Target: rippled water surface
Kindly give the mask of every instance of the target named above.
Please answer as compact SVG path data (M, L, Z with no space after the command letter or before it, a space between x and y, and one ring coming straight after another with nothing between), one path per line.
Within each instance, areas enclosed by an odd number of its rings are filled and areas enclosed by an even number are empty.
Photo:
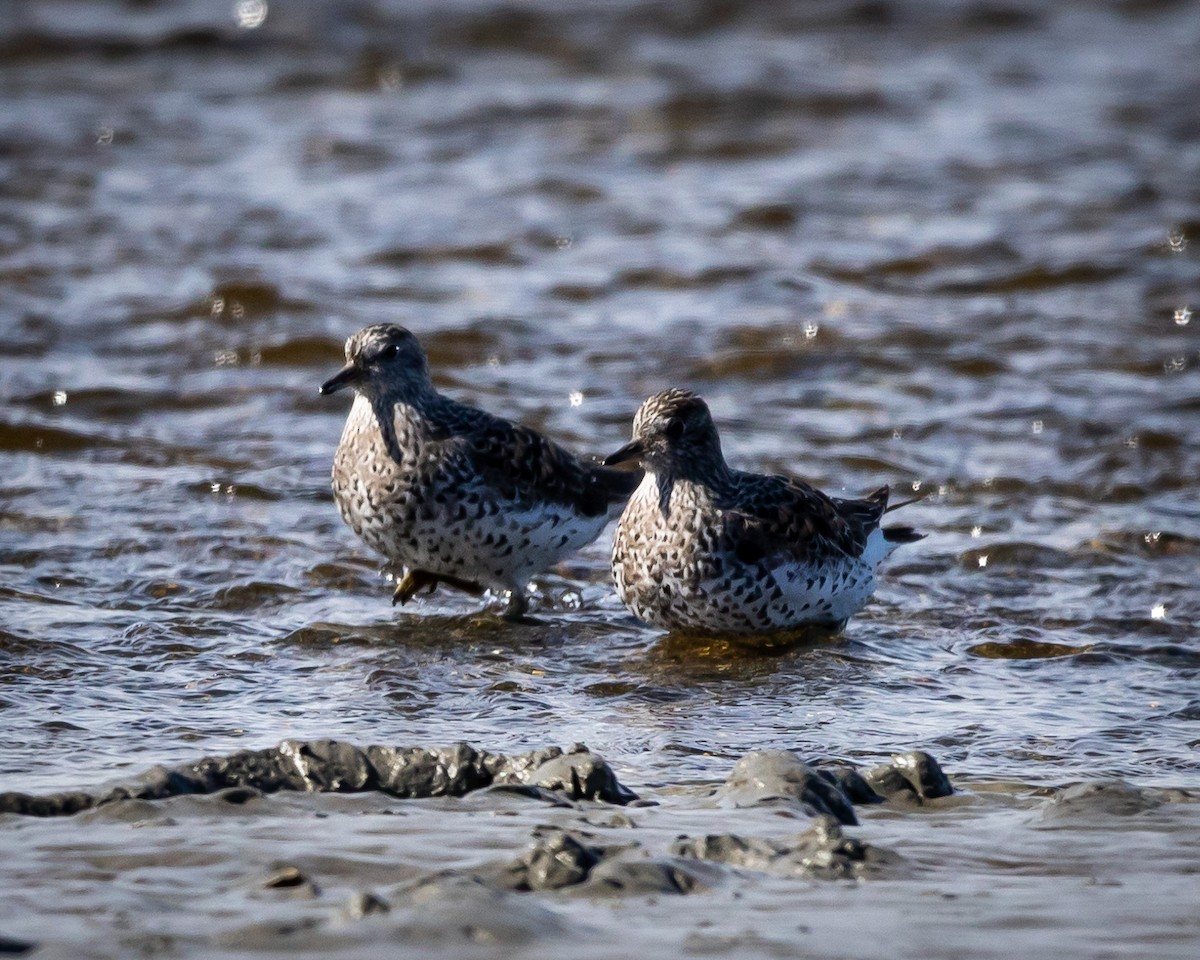
M1196 809L1184 794L1153 818L1039 825L1039 790L1104 777L1155 788L1200 788L1200 505L1200 106L1200 7L1191 2L1085 2L505 3L15 3L0 24L0 707L0 791L72 789L186 759L311 735L390 744L468 742L503 751L585 740L634 788L697 822L687 789L720 781L745 751L771 747L868 764L914 746L933 752L969 798L934 815L867 813L859 833L922 864L921 881L859 885L766 883L718 896L726 929L704 928L714 902L539 905L598 956L614 936L641 954L873 955L884 937L925 956L1004 953L1006 943L1076 955L1195 956ZM614 450L643 397L668 385L692 386L708 399L738 466L796 473L829 490L862 493L882 483L931 495L903 515L930 536L894 557L874 602L836 640L769 654L658 634L626 616L608 585L607 536L534 584L544 627L508 626L485 603L445 593L393 611L387 574L337 518L326 480L347 402L316 395L357 327L389 319L420 335L444 391L544 429L582 452ZM255 922L255 907L197 894L214 870L180 855L178 904L138 894L140 859L87 866L86 844L156 845L117 820L30 825L0 818L3 878L30 891L0 906L0 931L40 942L56 922L63 953L118 954L128 924L150 937L167 907L191 919L162 932L161 952L232 944L254 956L274 942L212 931ZM265 808L295 848L317 814L343 852L379 828L371 813L303 799ZM252 819L214 826L202 811L177 810L170 845L203 852L208 831L225 830L223 871L236 875L239 851L276 849ZM522 845L437 805L410 811L402 861L458 829L481 844Z

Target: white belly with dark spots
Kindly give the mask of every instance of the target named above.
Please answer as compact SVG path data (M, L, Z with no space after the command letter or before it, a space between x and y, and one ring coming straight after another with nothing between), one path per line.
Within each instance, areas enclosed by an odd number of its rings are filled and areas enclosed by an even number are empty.
M403 445L399 461L387 451L369 403L359 395L351 409L335 459L332 479L335 499L344 520L368 546L404 567L452 576L498 590L522 588L531 575L546 568L595 539L607 524L607 516L585 517L563 504L547 502L534 505L503 500L486 482L438 481L438 471L420 462L418 452Z
M515 504L494 503L495 511L479 518L473 505L460 512L452 506L431 511L419 510L411 518L401 516L403 511L382 510L374 516L370 510L358 517L361 536L374 549L409 568L450 575L496 589L507 590L521 587L534 574L549 567L594 540L605 526L607 517L583 518L564 507L533 510Z
M860 561L847 561L820 567L785 565L772 570L771 575L783 595L769 607L768 615L776 627L783 627L811 624L838 623L861 611L874 592L876 581L875 569Z
M712 543L704 543L703 524L677 524L670 527L662 521L656 485L648 478L635 494L618 530L613 557L614 584L623 602L638 618L668 629L747 634L842 622L862 609L875 590L877 566L893 548L878 530L871 534L862 556L822 566L783 564L765 572L758 565L742 563L732 556L721 557L719 563L712 562Z
M795 628L810 625L840 623L860 611L871 597L877 581L873 570L861 564L822 568L779 567L763 577L756 571L736 569L721 578L692 581L683 576L665 575L659 583L616 575L616 587L623 601L638 618L669 629L692 629L710 632L751 633Z

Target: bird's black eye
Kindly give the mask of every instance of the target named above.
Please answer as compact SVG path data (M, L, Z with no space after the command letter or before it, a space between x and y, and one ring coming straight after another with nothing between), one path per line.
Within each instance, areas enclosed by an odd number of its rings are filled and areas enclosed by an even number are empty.
M683 434L684 430L684 424L682 420L678 418L671 418L666 425L664 432L668 440L673 441L679 440Z
M400 355L400 346L397 344L391 344L383 349L379 355L382 360L394 360Z

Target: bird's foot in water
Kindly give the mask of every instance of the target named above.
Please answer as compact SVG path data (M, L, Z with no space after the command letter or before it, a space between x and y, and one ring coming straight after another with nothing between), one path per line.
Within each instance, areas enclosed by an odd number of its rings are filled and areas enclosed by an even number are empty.
M406 605L415 595L423 589L428 588L428 592L432 593L438 585L437 577L425 571L417 570L411 570L406 572L404 576L397 585L392 596L392 605Z
M509 593L508 602L502 614L502 618L509 623L530 626L545 626L547 622L528 614L529 602L527 591L521 589L511 589Z
M475 596L483 595L485 588L474 582L450 575L436 574L424 570L414 569L408 571L396 587L392 599L393 605L404 605L424 588L430 595L441 585Z

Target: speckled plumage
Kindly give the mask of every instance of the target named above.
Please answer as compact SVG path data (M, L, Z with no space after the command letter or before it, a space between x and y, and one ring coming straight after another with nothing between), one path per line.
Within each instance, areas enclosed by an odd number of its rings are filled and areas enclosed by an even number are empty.
M897 545L922 538L909 527L880 527L888 502L887 486L862 499L835 499L797 479L735 471L724 460L716 427L703 400L688 391L670 390L648 398L635 417L632 442L607 459L608 464L638 458L647 472L620 517L612 553L612 572L618 594L631 612L647 622L673 630L739 634L761 633L817 625L838 626L864 606L874 590L877 567Z
M424 351L409 330L393 325L375 325L361 330L346 342L347 367L321 387L324 394L352 385L357 393L334 458L331 484L342 518L369 546L408 570L393 599L405 603L417 590L441 583L476 594L488 588L512 592L507 614L518 617L525 609L524 587L531 576L595 539L637 483L637 476L584 462L537 432L438 394L431 381Z

